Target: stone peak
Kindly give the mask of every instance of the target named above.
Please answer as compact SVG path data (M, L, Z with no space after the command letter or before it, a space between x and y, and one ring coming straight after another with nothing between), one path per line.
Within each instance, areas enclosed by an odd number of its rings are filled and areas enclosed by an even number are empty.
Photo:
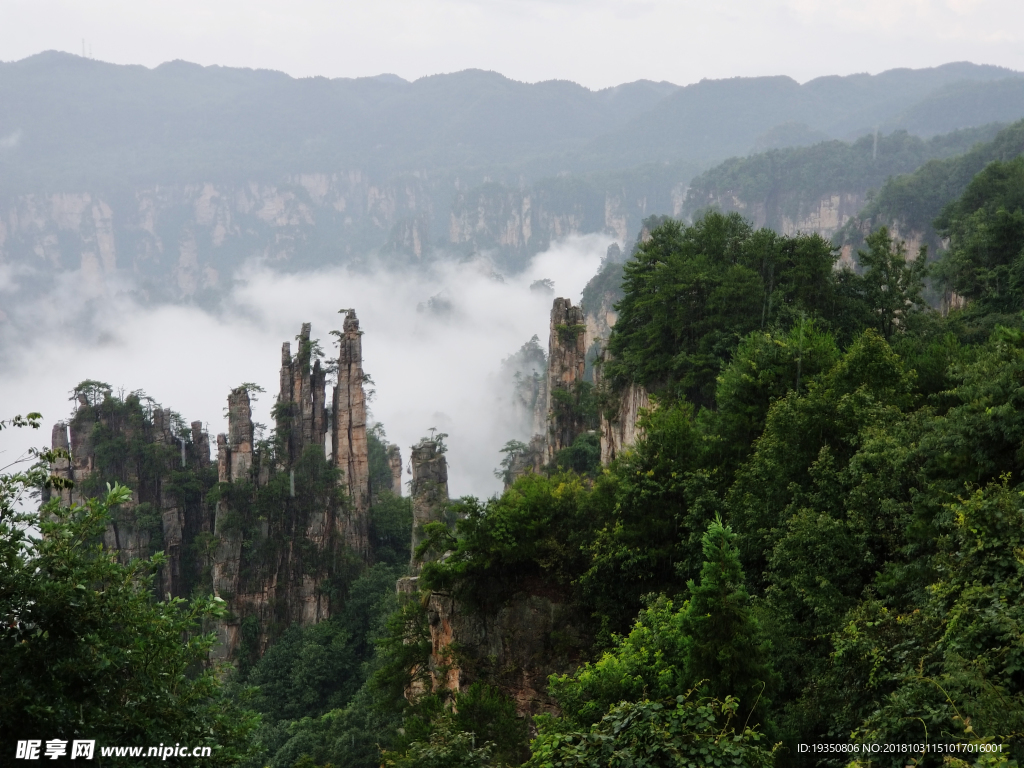
M343 329L346 334L355 332L359 332L359 322L354 309L347 309Z

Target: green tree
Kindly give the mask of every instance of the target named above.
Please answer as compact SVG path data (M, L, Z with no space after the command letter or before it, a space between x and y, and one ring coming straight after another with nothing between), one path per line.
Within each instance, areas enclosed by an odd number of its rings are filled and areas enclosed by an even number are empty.
M616 305L620 313L608 343L612 358L605 366L605 374L617 387L632 382L707 406L713 405L716 375L729 360L738 340L752 331L780 325L789 328L804 315L829 319L837 315L833 268L837 256L829 243L817 236L782 237L767 229L755 231L737 214L725 215L709 212L689 226L670 220L655 229L624 267L624 298Z
M926 308L926 303L923 298L924 279L927 274L927 249L923 245L914 260L908 262L905 244L892 238L887 228L881 227L865 239L868 250L858 252L859 265L864 271L861 279L857 285L867 311L866 325L876 328L888 341L901 329L905 329L911 315Z
M0 613L5 619L0 630L0 682L5 692L0 704L0 741L12 745L17 738L88 738L107 745L151 745L163 742L213 747L212 766L237 764L250 750L250 736L259 718L226 698L215 669L202 669L215 636L200 634L202 621L225 615L224 603L216 598L154 600L152 586L155 570L166 561L162 554L123 565L100 543L112 510L130 499L129 489L115 485L101 498L92 498L83 506L64 507L55 498L45 505L39 518L17 512L12 503L29 483L45 479L45 464L28 473L0 476ZM57 457L45 452L40 457L47 462Z
M505 454L499 465L498 469L494 470L494 476L502 481L506 487L511 485L514 480L513 472L517 460L530 449L528 444L512 438L512 440L507 441L499 453Z
M717 699L733 695L739 697L743 713L756 712L763 717L776 681L770 662L770 649L752 612L733 531L716 516L702 539L702 548L705 559L699 584L688 582L690 598L679 629L690 640L686 663L686 677L696 684L703 680L702 689Z
M613 706L599 722L584 730L565 728L563 723L549 716L538 717L538 735L531 746L533 754L528 766L535 768L686 768L691 766L732 765L741 768L768 768L774 764L775 749L762 743L763 737L753 728L743 727L738 731L731 724L738 711L738 702L730 696L724 700L694 697L687 693L663 702L656 701L622 702Z
M709 444L689 402L663 403L659 401L657 407L643 414L639 423L643 434L632 449L596 482L593 508L602 514L594 520L594 533L585 546L588 562L578 582L590 608L601 619L605 642L611 632L628 632L647 594L658 593L673 596L684 591L687 579L698 575L701 567L700 540L719 501L716 487L717 471L706 467Z
M1004 480L975 489L950 505L951 520L933 562L933 579L924 599L910 611L892 610L878 600L865 600L833 635L834 667L822 682L834 691L837 728L856 731L858 740L911 743L926 740L1004 744L1003 760L1020 760L1023 755L1015 737L1024 730L1024 651L1019 640L1024 630L1024 613L1018 596L1024 588L1024 566L1018 556L1024 543L1024 493Z
M615 704L621 701L637 702L646 698L669 699L685 693L692 685L686 676L686 665L691 641L681 630L686 605L678 606L668 598L660 597L639 613L628 636L613 636L612 648L604 652L596 661L583 663L574 673L550 677L550 690L560 707L564 718L577 726L586 727L599 722Z
M571 471L583 475L594 475L600 470L601 459L600 436L594 432L587 432L577 436L572 445L562 449L555 454L552 463L554 471Z
M1008 314L1024 310L1024 156L1007 162L993 162L974 178L960 197L945 207L935 223L940 234L949 239L951 245L937 267L938 277L946 289L968 299L974 306L969 308L970 315L979 316L988 313Z
M382 768L493 768L496 764L493 759L494 743L482 741L478 747L475 733L459 729L456 719L452 714L447 713L437 718L427 740L414 742L402 752L384 752L382 756Z
M743 457L763 430L770 405L791 391L805 391L817 375L831 368L840 354L835 339L830 333L818 331L814 320L802 320L787 333L754 331L741 341L732 359L718 378L716 394L717 414L714 427L722 436L728 446L739 451L738 459Z

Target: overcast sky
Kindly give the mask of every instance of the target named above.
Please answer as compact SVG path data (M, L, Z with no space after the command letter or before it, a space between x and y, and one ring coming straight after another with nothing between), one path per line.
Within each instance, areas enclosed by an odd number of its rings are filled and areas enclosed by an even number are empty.
M408 79L469 68L491 69L521 81L568 79L594 89L645 78L685 84L705 78L787 74L802 82L821 75L877 72L896 67L920 68L963 59L1024 70L1024 2L1017 0L372 0L47 0L0 0L0 60L12 61L49 49L82 53L82 40L95 59L152 66L169 60L281 70L295 76L357 77L392 72Z

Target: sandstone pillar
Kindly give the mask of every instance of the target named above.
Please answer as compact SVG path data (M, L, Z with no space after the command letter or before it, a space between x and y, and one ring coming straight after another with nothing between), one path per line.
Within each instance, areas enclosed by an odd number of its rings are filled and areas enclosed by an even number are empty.
M571 445L584 427L566 405L567 400L584 377L586 348L585 320L582 308L573 306L568 298L556 298L553 303L550 322L548 365L548 382L546 396L548 419L547 460L552 460L556 452Z
M414 575L420 572L421 562L416 559L415 551L425 538L423 528L427 523L440 521L444 510L449 500L447 480L447 463L442 447L435 441L425 439L412 448L411 460L412 470L411 496L413 509L412 556L409 568Z
M313 359L313 343L310 339L311 324L303 323L298 339L298 348L293 358L290 343L283 343L279 394L275 411L277 435L283 440L283 465L290 467L299 459L308 445L316 445L324 450L327 427L325 390L326 384L326 372L322 370L319 359Z
M347 489L350 502L349 518L345 531L346 544L365 557L369 551L369 530L367 514L370 500L369 483L368 448L366 429L366 401L363 387L364 379L361 350L361 333L355 311L348 309L339 341L338 378L333 397L333 426L332 449L334 465L340 470Z

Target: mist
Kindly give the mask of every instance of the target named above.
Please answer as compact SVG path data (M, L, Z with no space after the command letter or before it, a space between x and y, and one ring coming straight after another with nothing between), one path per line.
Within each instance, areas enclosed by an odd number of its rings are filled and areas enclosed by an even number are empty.
M398 443L408 466L409 447L433 429L447 434L450 495L490 496L502 487L492 473L502 458L500 449L508 439L528 439L525 425L517 423L508 400L509 388L499 373L500 363L536 334L546 348L552 293L529 289L536 280L550 279L556 295L578 300L585 283L595 274L611 238L591 235L566 239L534 257L524 271L513 276L496 275L488 260L439 261L424 269L381 267L356 271L341 267L287 275L256 261L236 273L234 287L215 310L181 305L147 306L138 299L131 284L88 285L75 273L61 277L43 298L17 310L17 318L0 319L0 391L3 403L0 419L37 410L44 415L44 429L0 431L0 467L9 464L32 446L48 445L51 425L71 416L70 391L79 381L96 378L122 393L141 390L188 421L203 420L211 437L226 430L225 408L228 391L244 382L255 382L267 390L253 405L254 420L268 426L278 386L281 342L294 340L303 322L309 322L328 359L338 354L329 331L342 328L341 308L355 308L363 334L364 369L373 379L370 423L383 423L389 442ZM9 271L0 277L0 311L18 292L19 276Z

